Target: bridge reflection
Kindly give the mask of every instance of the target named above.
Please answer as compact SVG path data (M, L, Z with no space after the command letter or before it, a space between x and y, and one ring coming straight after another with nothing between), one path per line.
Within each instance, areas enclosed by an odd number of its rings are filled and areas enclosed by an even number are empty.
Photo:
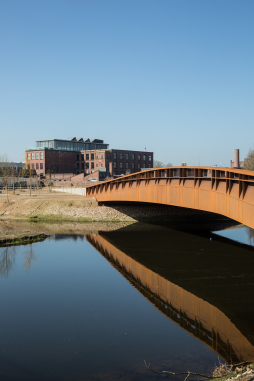
M227 315L219 308L214 304L211 303L178 285L160 274L164 265L158 261L152 265L147 259L149 252L148 246L145 246L139 231L140 241L140 245L137 245L137 233L129 232L125 235L118 232L91 234L86 236L88 241L145 297L162 313L199 340L200 340L211 348L228 363L235 363L243 361L254 361L254 344L252 339L253 335L249 334L247 338L231 320L230 317L235 316L235 311L229 311ZM160 244L160 236L156 244L158 253L164 250L164 243ZM141 244L143 244L143 255L137 255ZM148 236L155 238L154 232L147 232ZM150 263L150 267L158 268L158 272L146 266ZM235 320L239 323L239 318ZM248 331L250 334L250 329L248 326ZM215 289L218 285L214 284ZM202 282L198 286L202 286ZM225 298L229 298L228 294Z

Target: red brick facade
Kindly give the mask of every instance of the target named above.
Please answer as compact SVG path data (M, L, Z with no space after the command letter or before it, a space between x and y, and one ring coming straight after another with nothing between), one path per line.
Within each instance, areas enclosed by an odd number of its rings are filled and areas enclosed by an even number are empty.
M137 172L144 168L153 168L153 152L139 151L122 150L114 149L109 149L105 150L99 150L81 151L84 156L85 171L88 175L91 172L105 167L110 176L115 176L124 174Z
M115 149L93 150L77 152L57 150L53 149L45 149L43 150L26 150L26 165L36 170L37 175L45 175L50 172L50 173L60 177L64 174L72 175L83 174L86 176L98 171L103 172L100 176L100 180L106 177L111 177L123 175L127 173L132 173L140 171L143 168L153 168L153 152L121 150Z
M42 174L44 177L48 172L55 173L68 173L75 174L77 166L76 161L77 163L77 155L80 156L80 153L70 151L48 150L30 150L26 152L26 165L31 167L31 169L35 169L37 174L38 175Z

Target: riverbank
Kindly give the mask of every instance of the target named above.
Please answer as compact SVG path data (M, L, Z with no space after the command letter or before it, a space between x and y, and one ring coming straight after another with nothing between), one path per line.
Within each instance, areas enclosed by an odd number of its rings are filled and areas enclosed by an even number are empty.
M239 366L229 366L225 364L222 364L214 370L213 375L214 376L216 381L253 381L254 379L254 364L247 364L245 365L239 364Z
M16 192L16 194L9 194L9 202L6 201L6 195L0 194L0 220L22 220L50 222L50 221L61 222L119 222L132 223L137 221L146 222L155 222L159 223L195 221L202 220L202 228L204 228L204 224L215 220L222 217L210 213L197 210L186 209L173 206L139 203L125 204L99 205L95 198L90 198L78 195L74 195L56 192L50 192L46 189L34 192L30 195L28 191L24 192Z
M36 242L42 241L48 237L48 235L41 232L24 231L20 231L14 230L16 231L10 230L0 230L0 247L6 246L19 245L28 244Z

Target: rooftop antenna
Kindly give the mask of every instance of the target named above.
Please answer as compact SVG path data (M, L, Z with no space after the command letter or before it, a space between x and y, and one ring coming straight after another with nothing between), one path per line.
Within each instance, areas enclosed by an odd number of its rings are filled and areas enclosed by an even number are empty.
M144 148L144 151L146 151L146 145Z

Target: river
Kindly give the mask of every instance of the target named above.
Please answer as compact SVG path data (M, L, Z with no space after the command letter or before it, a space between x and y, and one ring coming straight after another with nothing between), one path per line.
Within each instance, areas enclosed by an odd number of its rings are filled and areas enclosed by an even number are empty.
M254 262L253 231L245 227L236 228L213 232L192 227L179 228L138 223L110 231L102 227L87 234L67 234L61 227L45 241L17 247L0 248L0 327L1 331L0 352L0 380L17 380L35 381L46 380L76 381L87 380L164 380L164 376L154 374L144 365L144 359L154 370L189 371L210 374L218 362L254 361L254 277Z

